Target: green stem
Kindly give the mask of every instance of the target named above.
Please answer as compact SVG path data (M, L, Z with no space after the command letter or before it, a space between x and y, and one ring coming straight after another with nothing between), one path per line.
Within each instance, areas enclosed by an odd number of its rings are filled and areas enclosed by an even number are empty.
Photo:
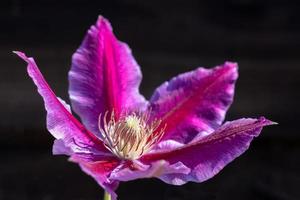
M111 200L111 195L105 191L104 194L104 200Z

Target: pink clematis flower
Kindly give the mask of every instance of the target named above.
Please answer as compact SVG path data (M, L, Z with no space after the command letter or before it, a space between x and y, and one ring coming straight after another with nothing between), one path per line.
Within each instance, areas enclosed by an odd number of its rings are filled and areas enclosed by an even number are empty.
M227 110L232 102L235 82L238 76L236 63L228 62L212 69L198 68L193 71L182 74L164 83L156 89L151 99L147 101L138 91L142 76L138 65L134 59L128 46L124 43L117 40L108 21L100 16L96 24L90 28L83 42L72 58L72 66L69 72L69 94L73 109L80 117L83 125L73 116L69 105L55 95L41 74L33 58L28 58L24 53L14 52L28 63L27 69L44 101L47 112L47 128L54 137L53 154L62 154L70 156L70 160L79 164L83 171L90 175L115 199L117 198L115 191L120 181L127 181L141 178L156 177L169 184L182 185L189 181L202 182L214 176L226 165L247 150L253 138L259 135L263 127L274 123L262 117L257 119L249 118L244 118L222 124Z

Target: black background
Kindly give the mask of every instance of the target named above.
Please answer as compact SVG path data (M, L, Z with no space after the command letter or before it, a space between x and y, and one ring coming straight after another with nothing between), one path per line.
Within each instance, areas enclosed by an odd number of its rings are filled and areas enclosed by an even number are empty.
M96 20L99 13L110 20L119 39L128 43L142 69L144 76L141 88L142 93L148 98L156 87L164 81L180 73L202 66L212 67L227 60L239 62L240 77L237 83L235 101L228 113L227 120L245 117L257 117L263 115L279 123L279 125L265 128L262 135L253 142L251 148L242 156L230 164L218 175L202 184L190 183L183 186L172 186L155 179L145 179L122 183L117 191L121 200L130 199L163 199L168 200L223 199L300 199L300 134L298 129L300 109L298 104L300 100L298 85L300 81L300 1L272 0L244 0L178 1L141 1L135 0L91 1L78 0L68 1L48 0L38 1L13 0L0 2L0 112L0 199L102 199L103 191L93 179L81 172L76 164L68 162L66 157L50 155L53 139L45 128L45 113L42 101L26 72L24 62L11 53L12 50L21 50L34 57L43 73L57 95L68 101L67 90L67 73L69 69L71 56L81 42L86 31Z

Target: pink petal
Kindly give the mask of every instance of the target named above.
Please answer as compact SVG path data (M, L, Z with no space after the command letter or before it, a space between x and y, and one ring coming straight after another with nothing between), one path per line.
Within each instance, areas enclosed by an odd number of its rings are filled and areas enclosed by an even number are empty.
M115 192L119 184L119 181L114 180L110 180L108 177L112 170L113 170L118 166L120 161L113 157L109 159L106 158L98 159L98 161L92 161L79 156L73 155L70 159L70 161L78 163L83 171L87 174L93 177L101 187L111 195L112 199L112 200L116 200L117 199L117 195Z
M109 178L113 180L124 181L128 181L137 179L144 178L158 177L163 174L171 174L169 175L177 174L179 173L188 175L190 173L190 169L180 162L171 165L167 161L161 160L153 162L149 165L141 163L137 161L133 161L129 166L128 163L124 163L124 164L119 166L112 171L110 176Z
M253 138L259 135L263 127L274 123L262 117L259 119L241 119L226 123L214 132L198 141L190 144L178 149L159 153L154 153L143 156L140 160L142 163L147 164L155 163L162 160L168 162L171 166L179 162L180 162L191 170L189 174L181 173L161 174L157 177L166 182L172 184L183 184L189 181L200 182L207 180L215 175L229 163L247 150Z
M99 115L105 112L114 110L117 118L122 111L143 110L146 104L144 97L139 92L139 87L142 77L140 69L133 57L129 48L126 44L117 40L112 31L112 28L108 20L100 16L96 24L90 28L86 35L84 40L79 48L73 56L72 61L72 67L69 73L69 93L73 108L80 117L87 128L96 134L99 131L97 126Z
M187 143L192 140L195 136L199 134L203 136L212 132L222 124L227 110L232 102L234 91L234 84L238 76L237 71L237 64L235 63L226 62L224 65L216 67L212 69L199 68L190 72L182 74L161 85L154 93L150 101L150 108L153 114L153 118L157 118L162 119L162 126L166 125L165 134L162 140L172 139L182 143Z
M96 137L91 133L84 128L73 116L70 112L69 106L63 101L57 98L45 80L38 68L33 58L28 58L24 53L20 52L14 52L21 58L28 63L27 70L29 75L33 80L38 89L39 94L41 95L44 101L45 107L47 111L47 128L52 135L57 139L54 146L54 153L59 154L65 153L69 155L70 151L78 153L90 153L92 152L98 154L109 153L107 149L104 146L101 140Z

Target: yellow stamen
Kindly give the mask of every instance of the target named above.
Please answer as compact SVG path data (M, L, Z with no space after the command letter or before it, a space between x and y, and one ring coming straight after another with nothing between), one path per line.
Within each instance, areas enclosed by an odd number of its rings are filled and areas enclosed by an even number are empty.
M138 114L134 113L127 115L121 116L116 122L114 112L112 112L108 121L108 111L104 115L103 119L99 115L99 129L103 137L103 141L108 149L117 156L122 159L126 159L133 160L138 158L150 150L153 145L160 139L164 132L164 128L155 132L159 126L161 122L160 120L155 120L149 123L149 116L146 114Z

